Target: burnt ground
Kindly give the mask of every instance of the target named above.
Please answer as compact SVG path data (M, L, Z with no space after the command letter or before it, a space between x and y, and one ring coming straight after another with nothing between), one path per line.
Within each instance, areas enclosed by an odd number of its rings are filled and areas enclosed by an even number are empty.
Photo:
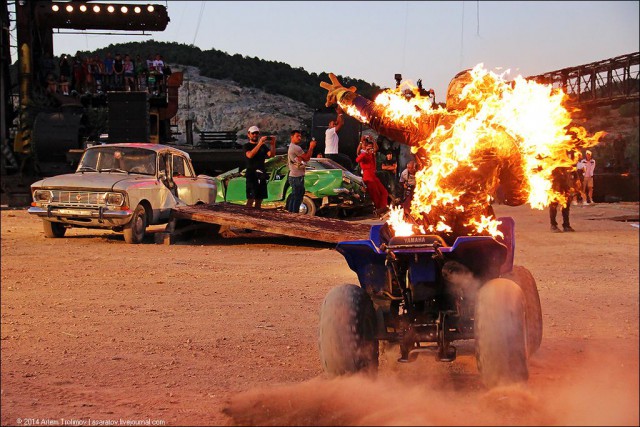
M620 203L571 208L574 233L550 233L547 211L496 206L497 215L513 216L516 221L516 264L527 266L536 278L542 303L544 335L540 350L530 359L530 381L524 386L487 390L480 384L471 342L458 344L458 360L440 364L427 354L408 364L397 364L398 348L382 348L380 372L375 380L358 377L328 380L322 372L316 344L319 307L328 290L339 284L357 282L354 274L332 244L261 233L229 233L227 238L166 244L125 245L121 235L108 231L73 229L62 239L44 239L40 222L22 210L1 211L1 425L83 425L143 423L179 425L639 425L638 336L638 203Z

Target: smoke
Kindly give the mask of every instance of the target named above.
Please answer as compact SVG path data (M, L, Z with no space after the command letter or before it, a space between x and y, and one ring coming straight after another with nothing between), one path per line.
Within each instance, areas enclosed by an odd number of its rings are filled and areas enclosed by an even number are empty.
M527 425L639 425L638 397L638 362L636 357L633 366L622 366L614 354L601 352L608 346L592 351L575 348L581 344L560 344L560 349L544 352L532 363L530 383L488 390L481 385L472 355L462 355L452 364L436 362L428 355L421 355L415 363L400 365L390 361L397 355L387 352L388 366L381 359L381 370L376 379L359 375L331 379L317 377L303 383L250 390L232 397L224 411L237 425L329 425Z

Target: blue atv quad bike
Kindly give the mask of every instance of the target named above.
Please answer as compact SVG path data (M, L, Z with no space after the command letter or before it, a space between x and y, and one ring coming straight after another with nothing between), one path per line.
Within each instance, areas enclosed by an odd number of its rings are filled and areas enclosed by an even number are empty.
M369 240L339 242L337 249L346 259L349 266L357 275L360 286L348 284L333 288L327 295L321 307L319 334L320 356L324 371L332 376L361 372L376 372L378 367L379 340L399 344L401 362L413 361L420 351L435 351L437 360L451 362L457 357L452 341L475 339L475 356L483 383L488 387L526 381L528 377L527 359L539 348L542 338L542 316L539 296L534 278L526 268L513 265L515 243L513 218L503 217L499 229L505 237L475 236L458 237L450 247L439 235L421 235L406 237L391 237L387 224L372 226Z

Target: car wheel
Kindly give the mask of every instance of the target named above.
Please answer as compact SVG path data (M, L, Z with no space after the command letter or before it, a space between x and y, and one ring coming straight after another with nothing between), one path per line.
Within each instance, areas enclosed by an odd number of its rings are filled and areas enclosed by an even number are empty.
M542 313L540 299L535 280L530 271L524 267L515 265L511 271L501 277L514 281L521 289L524 294L527 332L527 353L529 357L538 350L541 344L543 331Z
M66 231L65 225L61 223L49 221L47 220L43 220L43 226L44 234L46 238L60 238L64 236Z
M319 334L319 347L321 363L324 371L332 376L364 372L374 374L378 370L379 343L375 336L376 326L376 316L371 299L363 289L355 285L342 285L331 290L325 298L321 308Z
M516 283L508 279L498 278L489 281L480 288L477 295L475 311L475 349L477 365L483 382L489 388L526 381L528 377L525 314L525 302L523 293Z
M316 215L317 210L316 206L314 202L311 198L307 196L303 196L302 204L301 205L299 211L302 214L313 216Z
M146 229L147 225L147 215L144 206L138 204L133 214L131 221L123 229L125 241L130 244L138 244L142 242L145 236Z

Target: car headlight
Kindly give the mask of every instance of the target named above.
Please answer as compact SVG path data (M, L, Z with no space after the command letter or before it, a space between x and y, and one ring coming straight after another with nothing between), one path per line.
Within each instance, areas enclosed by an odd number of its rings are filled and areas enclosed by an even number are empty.
M106 205L115 206L122 206L124 202L124 195L121 193L109 192L105 194L105 203Z
M35 190L33 193L33 198L34 202L41 203L50 203L53 199L53 192L49 190Z

